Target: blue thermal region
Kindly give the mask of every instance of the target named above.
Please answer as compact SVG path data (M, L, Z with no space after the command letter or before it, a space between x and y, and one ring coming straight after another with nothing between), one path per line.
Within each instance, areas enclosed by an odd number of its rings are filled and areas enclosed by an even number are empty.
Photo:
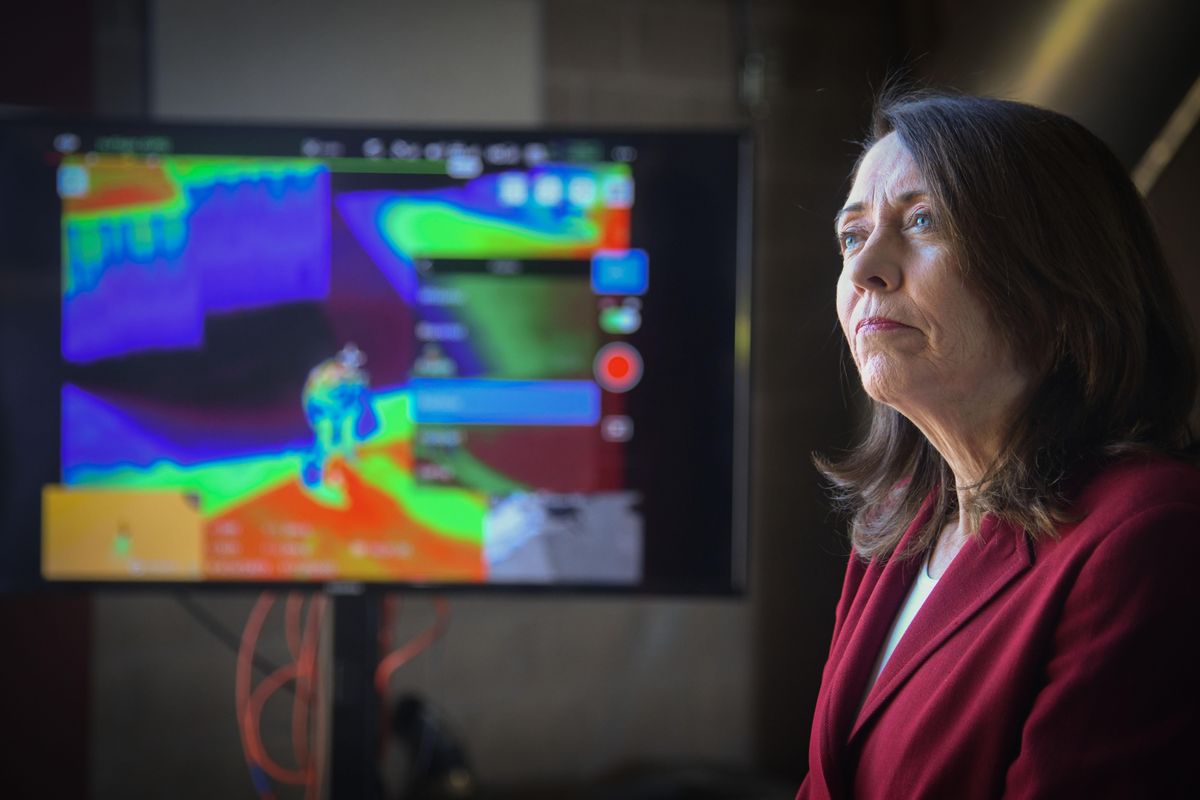
M66 219L64 223L65 268L70 272L63 300L62 347L65 360L80 363L147 350L194 348L202 345L206 315L302 300L320 300L328 295L330 279L329 173L322 168L306 173L269 174L226 172L217 179L182 182L183 209L107 215L98 219Z
M337 209L357 240L402 299L410 305L415 305L418 277L411 257L405 252L392 246L382 231L382 218L386 205L408 195L392 191L371 191L339 194L336 200Z
M188 188L195 209L189 221L191 240L183 255L189 266L203 275L204 307L209 313L257 308L284 302L325 299L330 284L331 244L328 217L330 188L328 171L324 170L307 174L286 174L281 178L269 177L225 183L216 182Z
M170 445L145 432L136 421L124 412L73 385L65 384L62 390L61 406L62 422L61 461L64 480L70 484L72 474L80 467L100 465L128 464L145 466L163 459L175 459L178 454Z
M259 424L252 420L231 423L227 420L213 420L210 425L197 425L193 418L173 419L167 414L140 412L103 399L72 384L64 384L62 391L61 461L64 478L69 484L81 469L124 466L147 467L161 461L184 465L204 464L215 460L303 450L311 446L312 434L301 419L299 425Z
M198 347L203 338L202 276L184 268L180 261L182 246L174 234L161 238L162 246L140 261L136 258L143 253L126 247L125 242L133 237L118 218L91 224L94 230L83 233L82 226L66 222L66 256L69 262L88 247L81 241L86 235L100 238L102 264L70 267L76 284L63 298L62 349L64 359L79 363L141 350ZM161 220L161 231L174 231L183 224L180 220Z

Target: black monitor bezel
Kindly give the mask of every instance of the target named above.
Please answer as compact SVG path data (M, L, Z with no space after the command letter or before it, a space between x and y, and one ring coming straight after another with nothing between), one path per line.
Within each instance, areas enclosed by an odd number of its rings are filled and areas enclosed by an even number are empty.
M471 583L337 580L333 581L119 580L48 580L41 574L39 557L36 578L14 580L0 571L0 592L145 591L227 592L248 591L323 591L334 596L397 591L479 596L494 595L568 595L602 597L645 597L736 598L745 596L749 589L751 393L751 338L753 154L753 138L748 128L657 128L554 126L538 127L506 126L454 127L286 123L277 125L227 120L153 119L11 112L0 115L0 126L55 127L73 131L110 131L131 136L168 135L243 136L260 147L270 137L286 137L297 142L306 137L337 139L396 138L483 141L500 139L524 142L558 139L614 139L632 143L678 139L728 138L737 142L736 241L734 331L733 390L730 545L730 573L723 585L643 582L631 585L576 583ZM275 147L260 153L242 146L238 155L287 156ZM35 534L40 553L42 531ZM182 152L199 155L205 151L191 149ZM227 149L212 152L230 154Z

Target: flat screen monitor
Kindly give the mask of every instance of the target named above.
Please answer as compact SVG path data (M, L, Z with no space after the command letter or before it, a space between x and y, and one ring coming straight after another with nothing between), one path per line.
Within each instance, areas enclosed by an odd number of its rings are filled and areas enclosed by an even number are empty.
M741 133L514 130L372 130L25 119L0 122L0 515L0 585L10 589L57 585L205 585L386 584L394 587L511 588L714 594L739 592L745 580L749 144Z

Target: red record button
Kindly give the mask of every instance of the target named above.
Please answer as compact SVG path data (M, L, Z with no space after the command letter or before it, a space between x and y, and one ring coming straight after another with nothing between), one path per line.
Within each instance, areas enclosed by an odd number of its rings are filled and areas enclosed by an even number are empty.
M607 391L617 393L627 392L637 384L642 376L643 364L640 354L635 348L624 342L613 342L600 349L594 361L594 374L599 385Z

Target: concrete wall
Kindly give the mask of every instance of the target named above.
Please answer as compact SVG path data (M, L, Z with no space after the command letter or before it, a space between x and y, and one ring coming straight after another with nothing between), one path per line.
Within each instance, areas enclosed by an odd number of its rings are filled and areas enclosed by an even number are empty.
M535 0L442 0L435 2L373 0L333 3L316 0L262 0L258 2L159 0L151 4L150 89L153 112L161 116L275 121L290 120L414 123L531 124L540 120L541 4Z
M1158 229L1165 256L1173 272L1173 276L1191 320L1194 334L1200 331L1200 254L1195 245L1195 188L1200 171L1200 126L1195 126L1181 144L1148 194L1147 202ZM1191 418L1193 431L1200 432L1200 396L1196 397Z

